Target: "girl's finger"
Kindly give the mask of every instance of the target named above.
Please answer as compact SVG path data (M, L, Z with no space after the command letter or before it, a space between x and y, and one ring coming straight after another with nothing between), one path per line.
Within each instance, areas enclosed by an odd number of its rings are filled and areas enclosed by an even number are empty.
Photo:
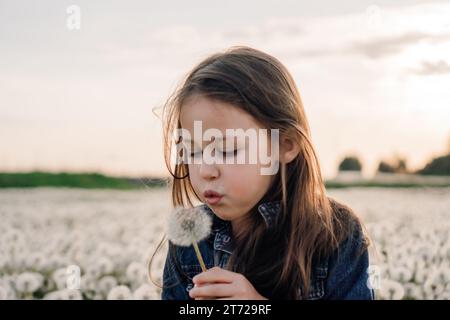
M213 268L208 270L195 276L192 281L196 284L198 283L211 282L220 282L231 283L235 278L237 274L233 272L219 268L220 267L215 267Z
M200 287L195 287L189 291L189 295L194 298L197 297L211 297L209 298L216 297L227 297L232 296L233 292L233 286L229 284L213 284L209 285L205 285Z

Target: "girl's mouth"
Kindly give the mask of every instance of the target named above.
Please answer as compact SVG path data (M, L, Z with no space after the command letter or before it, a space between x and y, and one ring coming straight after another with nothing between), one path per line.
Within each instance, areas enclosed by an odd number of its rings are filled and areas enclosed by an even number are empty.
M204 196L209 205L214 205L219 203L223 197L224 196L212 190L208 190L204 192Z

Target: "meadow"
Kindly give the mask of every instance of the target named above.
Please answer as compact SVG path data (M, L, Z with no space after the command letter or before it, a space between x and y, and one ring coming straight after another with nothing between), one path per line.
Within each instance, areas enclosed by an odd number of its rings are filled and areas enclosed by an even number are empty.
M170 210L169 191L163 188L153 188L134 190L112 190L64 188L6 188L0 190L0 299L159 299L161 290L149 280L147 269L148 260L162 237L165 227L165 217ZM370 253L378 299L450 299L450 188L346 188L328 190L331 196L351 206L364 221L374 244ZM156 257L152 270L155 281L160 283L166 250L164 246Z

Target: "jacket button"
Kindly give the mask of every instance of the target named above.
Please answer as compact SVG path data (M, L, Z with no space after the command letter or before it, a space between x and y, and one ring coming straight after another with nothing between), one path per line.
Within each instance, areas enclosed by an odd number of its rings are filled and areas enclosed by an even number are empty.
M193 285L192 284L188 284L186 288L186 292L187 290L188 292L192 289Z

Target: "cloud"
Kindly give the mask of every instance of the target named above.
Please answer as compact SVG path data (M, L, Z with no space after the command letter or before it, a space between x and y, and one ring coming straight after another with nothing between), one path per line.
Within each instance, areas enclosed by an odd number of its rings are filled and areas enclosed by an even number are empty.
M290 56L295 56L307 58L315 58L331 56L352 54L361 55L370 59L379 59L402 53L406 49L411 46L413 46L420 42L428 42L434 44L450 41L450 33L442 34L435 34L416 32L408 32L394 36L387 36L374 38L365 41L357 40L347 45L343 44L342 47L312 47L309 49L295 49L286 53Z
M450 33L442 34L433 34L418 32L409 32L400 35L373 39L364 42L358 41L353 43L346 51L349 52L358 53L372 59L376 59L391 55L400 53L408 46L416 44L421 41L427 41L435 43L450 41Z
M410 73L418 75L437 75L446 74L450 73L450 66L447 62L443 60L438 60L440 61L433 61L435 62L427 61L422 61L422 62L420 67L416 69L410 69L409 72Z

